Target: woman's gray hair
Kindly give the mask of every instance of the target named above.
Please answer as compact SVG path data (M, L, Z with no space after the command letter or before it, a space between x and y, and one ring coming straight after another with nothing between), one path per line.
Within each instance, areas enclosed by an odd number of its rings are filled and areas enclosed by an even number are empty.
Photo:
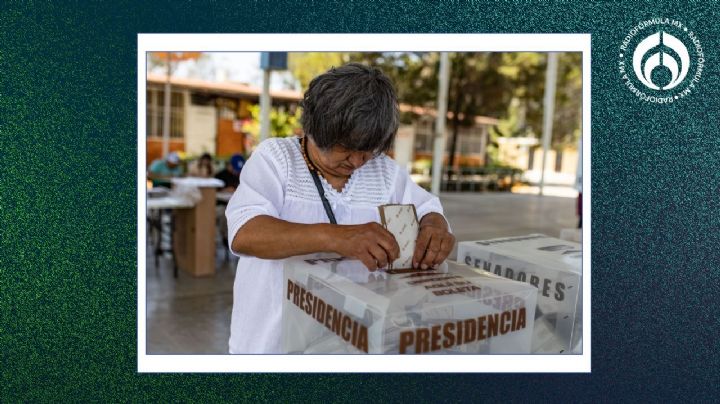
M351 63L336 68L332 68L327 72L316 77L312 80L301 104L303 108L301 121L305 134L312 138L319 148L326 150L338 145L350 150L379 153L389 151L392 146L399 123L399 113L396 95L392 82L379 69L356 63Z

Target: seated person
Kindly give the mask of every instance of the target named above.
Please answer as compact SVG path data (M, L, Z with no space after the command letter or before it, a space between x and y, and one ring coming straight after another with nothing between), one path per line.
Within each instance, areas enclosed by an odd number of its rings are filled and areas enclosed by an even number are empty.
M194 162L189 169L188 175L193 177L210 178L212 177L214 172L212 156L208 153L204 153L201 157Z
M224 182L224 188L220 191L225 192L234 192L239 184L239 176L243 166L244 166L245 160L240 154L234 154L226 164L225 169L216 174L215 178Z
M163 159L156 159L149 165L147 176L152 182L154 187L160 186L170 188L171 186L171 179L183 176L183 170L180 164L180 158L177 152L171 152Z

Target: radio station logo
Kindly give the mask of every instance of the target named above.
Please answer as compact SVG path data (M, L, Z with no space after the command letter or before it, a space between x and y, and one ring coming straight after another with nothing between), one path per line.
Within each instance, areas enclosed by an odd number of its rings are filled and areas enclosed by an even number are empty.
M663 18L653 18L639 23L628 32L620 47L619 60L619 69L624 85L642 101L659 104L669 104L688 96L695 92L702 75L705 61L702 46L695 33L681 22L673 19Z

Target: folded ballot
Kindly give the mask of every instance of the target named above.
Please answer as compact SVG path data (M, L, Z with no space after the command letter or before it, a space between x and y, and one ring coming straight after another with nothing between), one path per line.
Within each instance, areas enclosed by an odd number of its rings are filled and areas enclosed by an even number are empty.
M535 320L535 334L533 338L533 353L577 353L576 349L582 337L582 253L580 244L539 234L533 234L524 236L499 238L488 240L458 242L458 260L470 266L510 279L532 285L537 291L537 308Z
M283 348L288 353L341 354L427 354L432 353L515 354L530 353L537 295L536 289L531 285L480 271L458 263L446 262L434 270L407 272L368 271L361 262L336 256L315 254L286 260L284 266L283 333Z
M415 206L411 204L388 204L379 207L382 225L394 236L400 248L400 252L399 256L396 260L389 264L389 268L395 271L412 269L412 260L414 253L419 227Z

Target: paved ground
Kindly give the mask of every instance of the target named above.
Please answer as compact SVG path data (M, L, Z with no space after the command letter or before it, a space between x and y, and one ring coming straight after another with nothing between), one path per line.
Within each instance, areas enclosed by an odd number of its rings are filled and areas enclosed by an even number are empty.
M193 278L180 272L178 279L173 279L171 262L161 258L159 268L155 267L151 249L148 249L147 270L147 352L151 354L185 353L204 354L226 354L232 303L232 289L236 260L225 261L223 252L220 248L217 253L217 275L211 278ZM474 240L534 233L542 233L557 237L562 228L574 227L576 223L574 198L503 193L444 193L441 199L454 233L459 241ZM450 257L455 258L455 250Z

